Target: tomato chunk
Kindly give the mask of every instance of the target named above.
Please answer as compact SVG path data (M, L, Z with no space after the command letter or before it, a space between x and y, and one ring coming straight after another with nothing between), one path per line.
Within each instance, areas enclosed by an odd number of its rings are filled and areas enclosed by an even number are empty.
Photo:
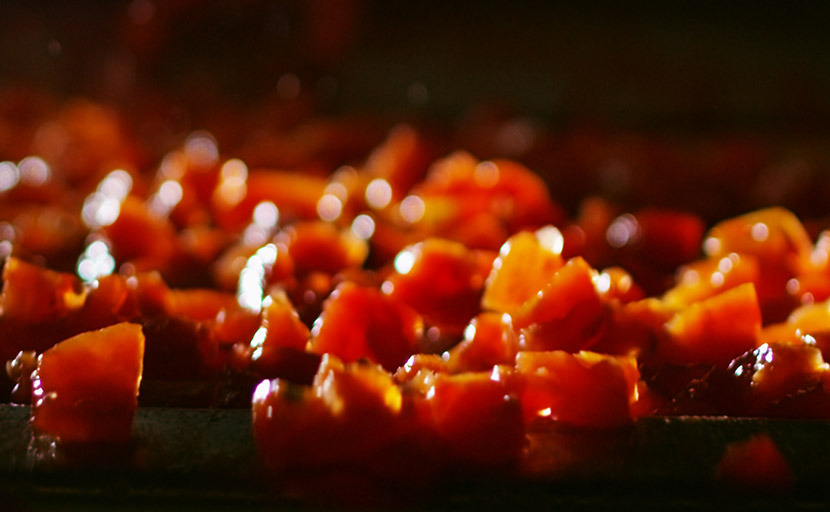
M740 488L768 491L788 491L795 485L795 479L787 459L775 442L767 434L758 434L747 440L730 443L727 447L715 470L715 477L723 483Z
M445 240L432 238L403 250L395 258L395 271L388 279L383 288L388 295L409 305L422 314L427 322L460 334L469 321L480 311L480 303L485 281L492 265L494 255L488 251L469 250L461 244Z
M521 232L509 238L502 247L486 283L482 300L482 308L505 313L511 313L536 295L564 263L561 256L564 240L560 232L554 226L548 226L534 233L528 232Z
M657 358L670 362L724 364L740 354L754 347L761 329L761 311L753 283L747 283L690 306L677 313L665 326L665 337L660 340L657 349Z
M632 423L631 405L636 401L636 388L639 375L635 358L610 356L589 352L570 354L564 351L545 352L519 352L516 358L516 369L522 380L521 398L525 421L529 423L539 418L546 418L576 426L596 428L609 428L622 426Z
M365 287L349 282L343 282L325 302L323 311L313 327L309 345L310 351L320 354L331 353L348 362L366 358L381 365L389 371L394 371L416 352L416 345L422 331L422 320L415 311L395 297L383 294L375 288Z
M33 398L32 417L33 427L37 433L56 437L65 442L123 442L129 440L143 370L144 336L138 324L120 323L100 330L83 333L63 341L41 354L33 380Z

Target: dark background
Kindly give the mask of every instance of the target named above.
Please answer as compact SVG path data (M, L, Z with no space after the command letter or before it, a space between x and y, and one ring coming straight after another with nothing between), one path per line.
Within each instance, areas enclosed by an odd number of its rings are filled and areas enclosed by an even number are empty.
M219 98L228 104L247 104L274 93L284 73L295 73L304 89L313 91L325 108L346 111L398 112L419 109L440 116L455 116L483 103L498 103L552 121L589 116L624 124L683 127L778 126L783 123L824 127L830 117L830 32L827 27L829 9L824 2L510 2L422 0L414 3L370 0L254 1L110 1L41 2L1 0L0 5L0 82L6 85L23 83L64 94L79 94L116 103L137 102L146 91L160 90L190 111L207 108Z

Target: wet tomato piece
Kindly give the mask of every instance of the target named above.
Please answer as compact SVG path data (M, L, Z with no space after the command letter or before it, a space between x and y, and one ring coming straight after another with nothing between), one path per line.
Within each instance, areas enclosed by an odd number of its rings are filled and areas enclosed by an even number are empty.
M13 257L8 257L3 268L3 285L0 305L2 316L26 324L34 324L58 320L83 306L86 293L78 278L70 274L50 270Z
M660 340L657 349L657 357L665 362L725 364L738 355L754 347L761 330L761 313L757 295L753 284L748 283L736 287L705 300L695 303L675 314L665 325L664 335Z
M410 471L422 471L425 478L430 470L424 463L433 460L426 449L431 428L405 398L391 376L373 364L343 364L336 358L328 355L323 357L312 386L303 386L280 379L262 381L253 395L253 422L255 438L264 462L273 471L287 475L322 475L336 471L352 471L386 478L414 474ZM413 448L424 458L411 457Z
M518 337L512 326L509 316L490 312L480 314L473 319L464 331L464 339L447 353L447 367L454 373L472 371L486 371L492 369L496 365L513 364L518 348Z
M595 272L581 257L575 257L570 260L553 275L541 291L512 315L514 326L521 331L520 348L527 350L563 350L576 351L590 347L601 333L605 319L605 310L599 294L594 284Z
M395 296L385 295L375 288L362 286L349 282L344 282L333 292L325 302L321 316L315 321L309 345L310 351L320 354L331 353L348 362L366 358L379 364L389 371L394 371L416 352L416 345L423 329L421 317L411 308Z
M564 263L561 254L564 240L558 229L552 226L548 226L533 233L524 231L511 236L500 249L499 255L493 263L493 268L487 279L482 299L482 305L484 309L510 314L536 295Z
M564 351L544 352L519 352L516 358L516 371L521 378L521 399L525 422L529 423L544 418L576 426L595 428L612 428L629 424L633 421L631 407L636 400L636 386L640 377L634 357L611 356L590 352L571 354Z
M480 311L480 303L486 278L490 271L494 257L490 251L470 250L461 244L445 240L432 238L403 250L395 258L395 272L389 276L382 288L387 295L409 305L425 317L426 322L451 332L460 334L469 321Z
M722 257L709 258L684 265L678 269L676 280L677 284L663 295L663 301L669 306L675 308L681 308L711 297L739 285L747 283L758 284L760 276L760 269L756 258L749 254L740 255L734 252Z
M436 432L446 448L446 459L463 468L477 470L509 467L517 463L525 444L525 433L522 418L522 409L516 392L514 380L508 367L497 366L488 372L468 372L455 375L437 374L427 396L433 410Z
M121 323L100 330L83 333L63 341L40 355L33 379L32 425L37 434L52 436L66 442L123 442L129 440L142 375L144 348L144 336L139 324Z

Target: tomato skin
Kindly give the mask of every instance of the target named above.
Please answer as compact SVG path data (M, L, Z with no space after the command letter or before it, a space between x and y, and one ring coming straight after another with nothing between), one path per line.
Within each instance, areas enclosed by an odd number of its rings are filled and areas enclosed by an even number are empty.
M56 437L65 442L124 442L129 440L143 368L144 336L139 324L121 323L100 330L83 333L59 343L39 356L38 365L33 376L32 426L38 434Z
M635 359L631 357L617 357L588 352L573 354L563 351L535 352L519 352L516 358L516 371L521 379L521 397L524 421L528 424L540 418L546 418L574 426L594 428L612 428L630 424L633 420L631 406L636 401L636 388L639 377Z
M309 351L320 354L331 353L349 363L365 358L382 365L387 371L394 371L417 351L416 345L422 331L421 318L415 311L395 297L384 294L372 287L364 287L351 282L343 282L326 301L322 313L315 323L309 345Z

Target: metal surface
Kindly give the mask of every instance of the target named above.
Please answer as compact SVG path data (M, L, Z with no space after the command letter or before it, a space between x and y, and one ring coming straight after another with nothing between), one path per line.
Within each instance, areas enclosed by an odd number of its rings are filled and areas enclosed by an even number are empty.
M533 428L523 477L456 479L418 503L430 509L458 510L520 506L529 509L558 508L607 508L621 506L696 508L712 499L739 509L750 506L766 510L781 505L811 507L826 504L823 491L830 477L830 422L723 418L643 418L631 427L606 432L548 426ZM277 508L284 509L306 509L310 506L302 499L278 494L276 483L263 472L251 434L249 410L177 409L141 408L135 418L133 446L119 452L92 446L82 458L43 458L42 447L33 446L27 407L0 406L0 498L25 510L155 509L208 510ZM714 480L714 468L730 442L744 440L756 433L768 433L788 459L798 485L790 492L777 493L725 487Z

